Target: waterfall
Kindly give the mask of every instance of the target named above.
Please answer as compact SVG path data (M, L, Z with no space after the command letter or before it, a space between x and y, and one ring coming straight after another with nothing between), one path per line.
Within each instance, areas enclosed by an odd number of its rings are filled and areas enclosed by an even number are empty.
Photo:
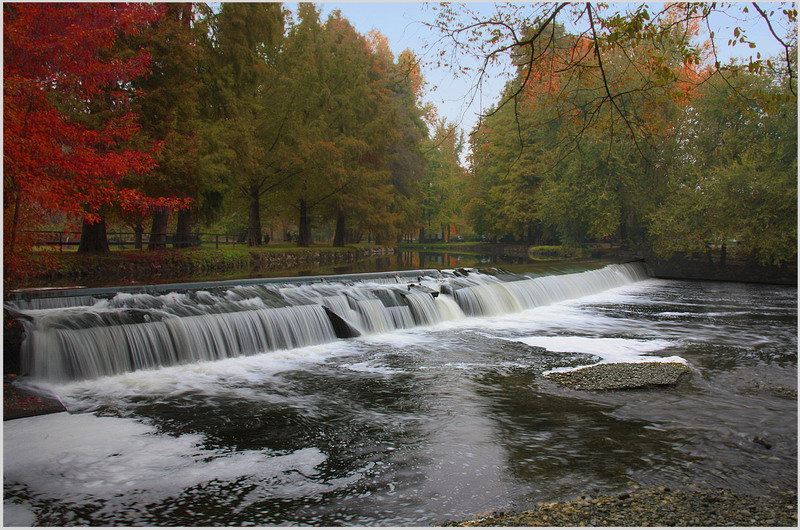
M432 325L442 321L443 317L436 303L436 298L426 293L410 292L404 295L413 316L413 320L416 325Z
M193 362L217 360L237 356L333 341L336 337L328 317L320 305L290 307L258 309L254 310L167 318L157 322L99 325L82 329L62 329L46 326L33 332L23 345L24 371L42 379L59 381L92 378L135 370Z
M572 274L540 277L508 282L502 282L493 277L471 285L461 282L464 286L454 292L456 301L467 316L495 316L553 304L562 301L590 295L648 278L643 265L636 263L618 265L611 265L601 269Z
M77 296L6 303L6 308L21 316L26 335L21 347L23 373L34 379L61 381L88 379L138 370L241 356L324 343L338 339L332 320L341 319L356 332L339 337L387 332L472 317L486 317L513 313L593 294L648 278L643 264L632 263L577 273L533 278L509 274L488 274L475 271L443 271L414 279L415 283L402 283L396 275L382 281L325 281L302 285L255 284L207 287L160 294L119 292L110 298Z

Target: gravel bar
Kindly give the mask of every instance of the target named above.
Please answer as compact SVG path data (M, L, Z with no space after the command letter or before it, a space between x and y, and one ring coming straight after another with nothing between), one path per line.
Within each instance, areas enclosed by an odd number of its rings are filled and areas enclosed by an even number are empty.
M628 389L655 386L674 385L678 383L683 376L690 373L690 368L686 364L671 362L639 362L637 363L605 363L563 372L550 372L547 377L563 385L575 390L609 390Z
M558 527L571 526L665 527L728 526L752 527L757 526L780 527L797 527L797 491L785 492L769 498L742 495L726 489L719 489L699 491L677 490L662 487L625 493L613 496L604 495L572 502L539 503L533 510L517 513L495 513L464 522L450 523L443 526L511 527L540 526Z

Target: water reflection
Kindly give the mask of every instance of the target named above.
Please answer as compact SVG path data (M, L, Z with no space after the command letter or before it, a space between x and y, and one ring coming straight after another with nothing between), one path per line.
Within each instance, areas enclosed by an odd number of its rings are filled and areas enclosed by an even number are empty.
M649 422L630 419L624 421L614 417L612 407L577 400L568 395L555 395L539 391L530 374L492 374L480 378L480 394L491 401L487 416L493 418L499 430L496 442L504 446L508 455L508 466L520 482L528 486L529 492L524 499L539 502L553 500L581 492L605 492L629 486L631 474L638 471L658 472L674 459L674 438L670 434L651 429Z
M565 274L600 268L617 261L600 259L536 261L526 257L498 254L478 254L425 251L398 251L394 255L363 258L348 264L332 265L305 265L277 270L265 270L258 268L245 268L213 273L199 273L191 275L179 276L172 273L130 276L119 276L120 270L109 271L109 278L98 277L80 282L83 287L100 287L110 285L144 285L170 283L183 283L241 279L345 274L410 270L433 268L500 268L519 273L528 273L534 275ZM75 286L75 279L48 280L46 286L51 287Z

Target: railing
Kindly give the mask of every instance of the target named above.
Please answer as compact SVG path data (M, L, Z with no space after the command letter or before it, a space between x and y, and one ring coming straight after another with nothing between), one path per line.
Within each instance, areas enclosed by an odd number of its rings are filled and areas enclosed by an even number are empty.
M145 232L138 234L134 232L109 231L106 236L110 248L115 246L121 249L136 249L147 250L151 245L163 248L170 245L174 248L194 247L213 244L217 249L222 245L231 245L242 244L241 238L229 234L194 232L183 234L180 240L176 232L153 233ZM79 246L81 231L25 231L25 233L40 235L36 238L35 245L44 245L58 247L61 252L64 247ZM142 238L137 241L137 235Z

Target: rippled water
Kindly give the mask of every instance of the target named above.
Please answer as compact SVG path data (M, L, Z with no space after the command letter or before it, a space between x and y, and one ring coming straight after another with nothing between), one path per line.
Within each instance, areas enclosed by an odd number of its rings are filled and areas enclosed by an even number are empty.
M584 298L507 315L474 318L278 352L143 371L53 387L72 413L4 422L6 520L52 525L284 525L429 526L491 510L525 509L534 503L628 489L632 486L718 486L758 495L797 487L797 300L795 288L735 284L647 280ZM580 392L561 388L542 376L545 370L596 362L592 352L611 357L635 356L645 350L658 357L680 356L692 367L692 377L675 388L618 392Z

